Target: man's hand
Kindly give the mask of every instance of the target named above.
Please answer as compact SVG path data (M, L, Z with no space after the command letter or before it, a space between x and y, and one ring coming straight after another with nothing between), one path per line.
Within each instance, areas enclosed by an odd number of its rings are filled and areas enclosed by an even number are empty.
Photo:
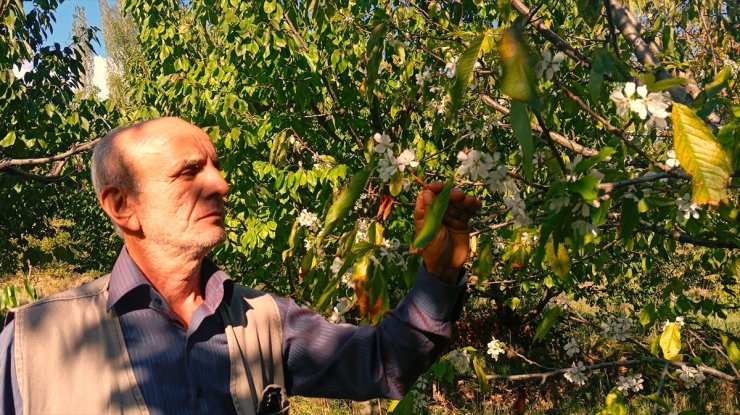
M467 258L469 247L469 221L481 207L481 203L477 198L467 195L459 189L451 189L449 203L440 228L435 236L421 252L427 270L435 277L450 284L455 284L461 269ZM417 235L423 227L426 214L435 196L442 191L444 184L440 182L433 182L421 191L417 198L414 215L415 226Z

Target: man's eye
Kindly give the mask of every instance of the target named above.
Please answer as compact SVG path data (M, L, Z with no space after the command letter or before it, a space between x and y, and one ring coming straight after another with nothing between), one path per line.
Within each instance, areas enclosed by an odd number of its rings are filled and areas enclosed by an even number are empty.
M182 171L182 175L185 176L194 176L197 174L198 170L197 168L191 167L193 168L188 168Z

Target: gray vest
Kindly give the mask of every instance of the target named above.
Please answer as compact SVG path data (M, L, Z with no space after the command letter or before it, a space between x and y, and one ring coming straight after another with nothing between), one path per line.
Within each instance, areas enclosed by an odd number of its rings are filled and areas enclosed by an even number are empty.
M16 371L25 414L149 414L133 371L118 318L113 311L106 312L109 274L94 281L14 310L15 329L14 348ZM224 321L230 360L230 390L235 407L240 415L286 414L288 409L284 385L282 349L282 325L277 305L271 296L247 287L236 285L230 303L222 305L219 310Z

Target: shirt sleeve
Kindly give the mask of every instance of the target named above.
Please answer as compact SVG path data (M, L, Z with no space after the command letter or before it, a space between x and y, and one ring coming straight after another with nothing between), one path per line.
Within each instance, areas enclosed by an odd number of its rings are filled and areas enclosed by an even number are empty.
M399 399L407 392L416 380L434 361L449 343L452 335L452 322L461 307L467 276L463 273L457 285L449 285L430 275L422 264L411 290L394 310L388 312L378 326L356 326L348 324L332 324L314 311L299 307L292 300L275 297L281 314L283 330L283 347L286 387L290 395L361 400L379 397Z
M0 334L0 406L3 414L12 415L22 415L23 411L22 406L22 400L20 394L16 375L14 355L14 321L10 321Z

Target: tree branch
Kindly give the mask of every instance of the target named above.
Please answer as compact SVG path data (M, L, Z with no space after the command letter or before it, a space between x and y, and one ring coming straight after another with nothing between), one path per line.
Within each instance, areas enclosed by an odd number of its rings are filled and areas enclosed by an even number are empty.
M48 163L65 159L74 155L88 150L94 147L100 140L100 138L95 139L81 144L75 144L68 150L54 156L39 158L17 159L10 159L0 160L0 170L3 170L8 167L24 165L35 165Z
M555 132L550 132L550 136L555 142L579 154L589 157L597 155L598 151L594 149L586 147ZM509 114L510 110L504 106L500 104L494 99L483 93L479 93L479 97L483 103L491 107L495 110L505 115ZM543 131L541 127L537 124L531 124L531 128L535 131L542 133Z
M585 369L589 371L615 367L623 367L634 366L646 363L657 363L679 367L686 365L695 368L703 373L716 377L729 382L738 382L738 378L713 368L703 365L696 365L692 363L686 362L671 361L657 357L644 357L644 358L621 361L604 362L586 366ZM544 382L547 378L571 372L573 368L560 368L544 372L523 374L511 375L486 375L487 380L505 380L509 381L539 379Z
M624 130L618 128L614 126L607 120L592 109L578 96L563 85L559 84L560 88L565 92L568 97L578 104L581 108L587 112L606 128L611 133L619 137L625 144L662 171L667 172L672 170L670 167L659 161L647 153L634 143L624 134Z
M735 242L720 240L709 240L696 237L677 230L668 230L658 226L656 226L644 220L640 220L640 224L644 227L656 233L658 233L675 240L679 242L712 248L736 249L740 248Z
M542 36L552 43L556 48L564 53L568 56L584 64L589 69L591 65L591 60L586 56L560 37L553 31L545 25L539 17L534 17L530 20L532 24ZM530 17L531 13L530 9L519 0L511 0L511 5L522 15Z
M70 174L62 175L47 175L49 176L35 174L26 172L21 170L10 167L3 167L5 168L0 168L0 172L14 176L20 177L24 179L29 180L35 181L43 183L56 183L61 181L67 178Z

